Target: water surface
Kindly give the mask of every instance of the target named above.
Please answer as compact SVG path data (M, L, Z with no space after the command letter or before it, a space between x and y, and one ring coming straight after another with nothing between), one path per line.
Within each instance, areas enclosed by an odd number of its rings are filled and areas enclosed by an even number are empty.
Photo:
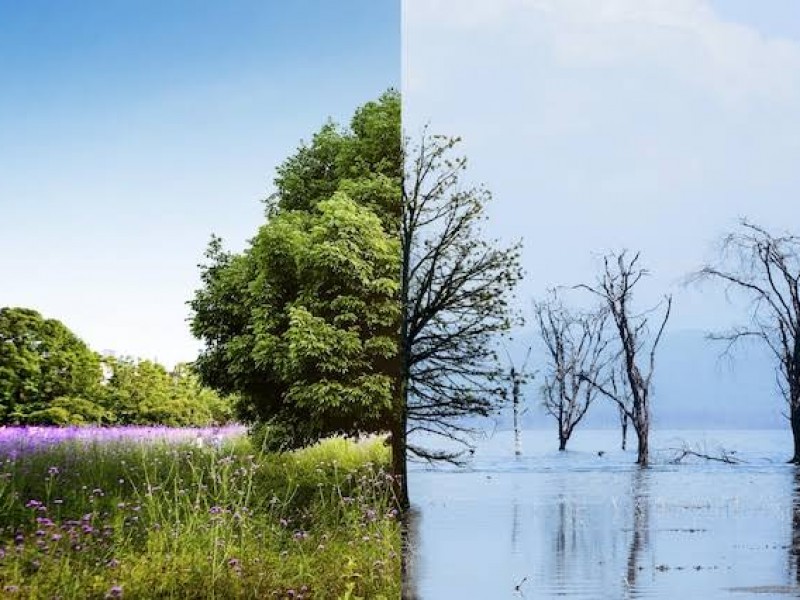
M784 462L790 454L790 436L784 431L661 432L653 434L653 466L643 470L634 466L635 452L620 452L618 431L577 431L568 452L558 453L550 431L527 431L523 439L523 457L514 458L511 432L499 432L481 442L469 464L462 468L413 466L409 480L415 511L411 531L411 596L423 599L564 598L587 599L800 598L800 577L797 560L800 549L800 471ZM669 462L686 443L694 450L717 456L725 449L743 463L734 465L689 459L675 465Z

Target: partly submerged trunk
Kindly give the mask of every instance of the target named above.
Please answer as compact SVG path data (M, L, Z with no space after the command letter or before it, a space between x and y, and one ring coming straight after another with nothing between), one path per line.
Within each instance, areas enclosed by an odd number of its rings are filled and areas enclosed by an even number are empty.
M567 426L566 419L562 411L560 411L558 417L558 429L559 447L559 451L564 451L566 447L571 432Z
M404 412L398 420L391 433L392 468L393 486L395 498L398 507L401 511L406 511L410 507L407 476L407 443L406 416Z
M561 423L559 425L559 451L565 451L567 443L571 434L571 431L563 426L565 425Z
M644 467L648 465L649 459L649 425L646 421L642 423L634 423L637 436L638 447L637 450L637 464Z
M800 334L794 337L794 351L784 356L784 367L787 380L787 385L789 394L788 398L790 417L790 421L793 437L793 456L790 462L796 464L800 464Z
M514 442L515 456L519 456L522 454L521 445L521 436L519 418L519 407L520 403L519 394L519 383L518 378L512 368L512 377L514 378L513 387L513 415L514 437Z
M622 451L625 451L627 446L628 417L624 413L621 417L621 435L622 433L621 447Z
M792 404L790 411L790 421L793 438L793 456L789 463L800 464L800 398L797 398Z

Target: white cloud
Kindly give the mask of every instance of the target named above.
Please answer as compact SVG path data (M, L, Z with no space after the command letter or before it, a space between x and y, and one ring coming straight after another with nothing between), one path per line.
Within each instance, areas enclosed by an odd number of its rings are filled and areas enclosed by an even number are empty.
M706 258L711 242L742 215L779 227L796 220L796 198L800 197L800 46L797 39L769 37L748 23L724 21L705 0L404 0L404 119L408 130L430 120L436 130L463 136L475 179L486 182L495 193L493 229L504 238L526 238L525 264L530 276L520 294L524 299L548 286L584 280L592 274L592 253L619 246L638 247L654 272L653 297ZM694 298L692 306L676 304L676 317L694 325L722 313L710 300ZM769 10L769 4L760 4L752 10Z
M562 68L599 68L647 65L668 70L694 84L711 88L726 101L740 102L749 98L768 99L772 101L795 101L800 95L800 45L791 40L766 38L753 28L721 20L704 0L405 0L404 15L406 38L412 43L418 32L441 35L442 45L448 45L458 36L463 55L477 48L472 41L494 35L496 49L525 46L540 49L544 46ZM406 71L412 87L420 69L416 66Z

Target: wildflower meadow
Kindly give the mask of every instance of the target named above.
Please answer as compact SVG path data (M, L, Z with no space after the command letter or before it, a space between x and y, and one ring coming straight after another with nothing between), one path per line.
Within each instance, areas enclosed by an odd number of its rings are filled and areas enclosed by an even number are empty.
M356 442L335 437L295 452L276 454L258 449L240 426L220 428L113 427L0 427L0 598L190 598L371 599L392 598L400 596L400 529L387 466L390 452L379 438Z

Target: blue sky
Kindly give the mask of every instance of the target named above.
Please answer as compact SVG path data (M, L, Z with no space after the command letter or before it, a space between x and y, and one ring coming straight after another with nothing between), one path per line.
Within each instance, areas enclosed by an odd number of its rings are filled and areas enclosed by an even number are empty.
M642 308L653 305L664 292L676 296L670 329L721 329L742 319L741 306L727 301L721 289L684 287L685 276L716 255L716 241L744 216L778 232L800 227L800 3L793 0L428 0L406 0L403 5L403 82L405 127L412 130L429 121L437 132L462 135L473 181L484 182L494 193L489 233L505 240L523 239L526 278L519 290L520 307L530 318L530 301L550 287L593 281L601 253L622 248L641 250L643 263L653 271L637 298Z
M204 1L87 1L76 3L0 0L0 297L0 306L29 306L64 322L94 348L173 362L194 359L199 344L188 334L186 302L198 284L198 264L212 232L222 236L231 248L240 249L263 221L261 199L270 193L274 168L329 117L344 123L357 106L400 84L400 0Z

